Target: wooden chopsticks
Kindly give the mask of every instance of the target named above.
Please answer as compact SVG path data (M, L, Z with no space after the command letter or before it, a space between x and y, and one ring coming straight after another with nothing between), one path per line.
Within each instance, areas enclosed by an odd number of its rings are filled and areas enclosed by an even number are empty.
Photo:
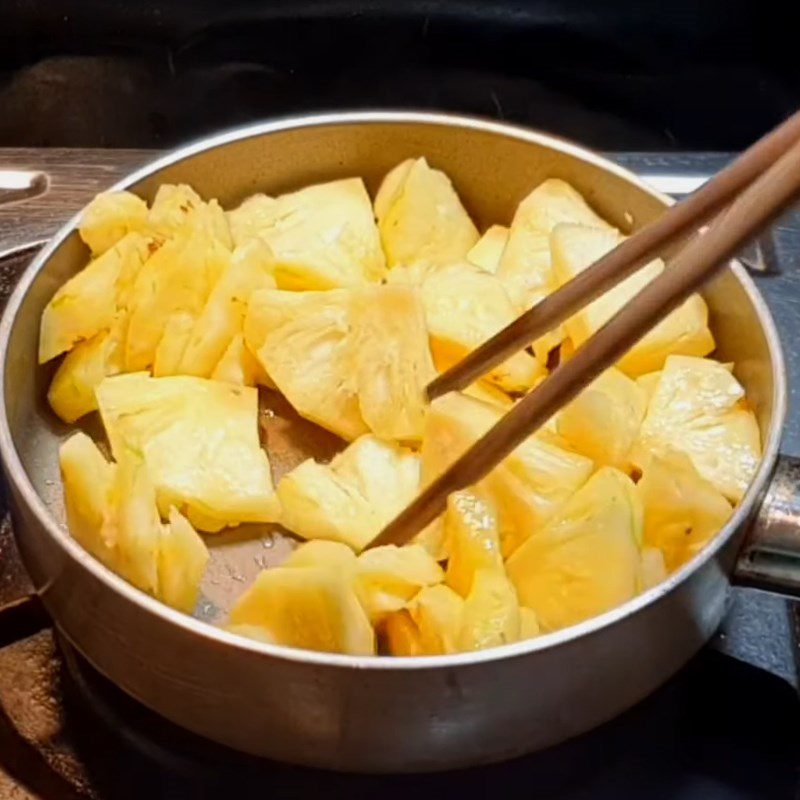
M445 510L448 494L476 483L601 373L619 359L637 341L718 272L745 242L754 236L800 194L800 112L757 143L688 200L671 208L658 222L642 230L582 274L596 273L594 279L583 281L562 300L550 304L550 316L538 315L527 328L515 322L465 359L473 365L460 371L458 365L450 372L459 376L455 382L443 382L448 373L433 383L446 390L464 386L531 340L528 331L535 337L586 305L688 230L696 230L705 218L718 214L706 232L691 239L664 270L576 351L570 360L560 365L548 378L523 398L424 491L381 532L369 547L407 542ZM580 280L580 276L536 307L540 308ZM626 248L627 256L610 257ZM480 361L472 357L483 350ZM739 192L728 208L722 208Z
M800 136L800 111L758 141L694 193L681 202L672 206L659 218L628 239L477 348L429 384L427 391L429 400L455 390L463 389L513 354L555 327L658 255L672 242L697 229L715 214L789 148Z

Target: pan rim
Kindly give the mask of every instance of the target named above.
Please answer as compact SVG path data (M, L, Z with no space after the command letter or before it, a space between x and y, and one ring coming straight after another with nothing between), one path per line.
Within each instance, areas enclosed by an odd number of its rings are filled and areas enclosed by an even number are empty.
M706 563L712 561L742 527L756 507L776 461L787 408L786 367L777 328L765 300L744 268L737 262L731 262L731 269L753 306L767 340L774 387L769 430L764 442L761 462L740 504L713 542L662 583L611 610L573 626L527 640L475 652L408 658L348 655L304 650L247 639L171 608L121 579L83 549L54 518L27 475L12 438L6 407L6 370L10 335L31 284L52 255L77 226L82 210L66 222L24 271L8 301L0 323L0 454L7 479L41 526L56 543L64 556L88 570L94 577L143 611L182 628L184 632L266 657L307 664L350 669L417 670L471 666L511 658L526 656L597 634L644 609L679 588ZM186 158L247 138L304 128L345 125L410 124L463 128L556 149L618 176L667 205L674 202L639 178L636 174L569 140L522 126L456 113L402 110L369 110L328 112L285 116L238 127L196 140L150 162L109 187L108 191L124 189Z

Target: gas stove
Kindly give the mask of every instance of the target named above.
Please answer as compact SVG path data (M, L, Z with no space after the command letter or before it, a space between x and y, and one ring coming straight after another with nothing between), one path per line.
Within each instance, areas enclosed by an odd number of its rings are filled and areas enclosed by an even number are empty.
M621 717L588 734L547 751L495 766L426 776L356 776L324 773L266 762L225 749L173 726L121 692L63 641L36 600L15 546L11 523L5 514L0 529L0 798L209 798L232 792L241 797L404 797L480 792L508 798L537 796L555 800L647 799L652 800L786 800L797 797L800 762L800 680L798 676L800 613L794 603L752 590L734 589L728 614L716 638L664 687ZM96 192L156 154L151 150L0 150L0 167L45 172L49 179L32 183L48 190L21 204L0 207L0 301L5 299L18 275L44 240ZM800 391L800 351L793 350L789 336L800 324L800 215L790 215L745 255L784 335L792 396ZM690 191L727 161L723 154L614 153L610 156L674 195ZM784 430L783 451L800 457L800 424L795 416Z

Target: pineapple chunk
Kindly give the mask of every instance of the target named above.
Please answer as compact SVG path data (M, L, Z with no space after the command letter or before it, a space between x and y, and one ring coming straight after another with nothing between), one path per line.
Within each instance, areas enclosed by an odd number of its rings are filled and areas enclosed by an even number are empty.
M353 440L369 430L362 417L356 393L350 343L350 315L351 293L346 290L301 293L272 290L255 292L251 297L244 325L245 342L278 388L299 414L348 440Z
M148 215L148 226L158 238L168 239L189 228L199 229L229 250L234 246L227 219L217 200L213 199L207 203L190 186L183 184L174 185L164 184L159 187Z
M469 262L491 273L496 273L498 268L503 251L507 243L509 235L509 229L501 225L492 225L481 237L477 243L469 250L466 257Z
M390 614L383 620L379 628L379 633L384 649L388 655L400 657L411 657L424 655L419 629L407 610L401 610Z
M515 305L522 310L535 305L542 296L551 292L557 284L551 268L550 233L559 223L572 222L612 231L611 227L591 209L580 194L570 184L558 179L548 179L541 183L519 204L510 228L507 243L502 253L497 273L505 285Z
M644 547L641 552L640 561L640 574L639 578L640 588L642 592L646 591L658 585L666 579L668 574L664 556L661 550L656 547Z
M205 545L190 523L174 507L170 509L168 524L163 526L158 558L158 583L159 587L157 597L167 604L190 614L197 604L200 582L210 556Z
M196 318L200 315L212 288L228 267L230 252L204 228L188 227L166 242L148 259L138 274L132 292L129 329L126 341L125 364L126 372L148 369L153 365L157 347L164 334L169 318L177 312L185 312Z
M179 369L180 374L209 377L236 334L241 332L250 296L256 291L275 287L275 282L270 274L271 255L266 246L259 242L251 242L236 249L223 273L211 290L204 307L197 320L182 357Z
M622 371L633 377L661 369L669 354L705 356L716 347L708 325L708 308L700 295L693 295L649 332L622 357L617 365ZM563 285L615 247L625 238L611 228L601 230L580 225L565 224L556 226L550 238L554 271L559 285ZM664 270L664 262L658 259L651 262L576 314L565 323L567 331L575 346L579 347L642 289Z
M656 389L661 377L661 371L655 371L653 372L647 373L636 378L636 383L644 393L648 405Z
M139 449L144 455L150 477L156 488L159 509L165 517L172 505L185 512L191 522L204 530L218 530L227 525L242 522L265 522L274 520L274 505L269 463L259 444L257 425L257 394L255 390L187 376L152 378L143 372L106 378L97 389L98 405L113 453L117 458L127 448Z
M498 526L494 509L477 495L466 491L460 491L449 495L445 517L445 532L449 546L449 557L446 575L446 583L463 597L467 597L472 589L473 580L479 570L493 570L503 572L503 564L500 546Z
M711 483L732 502L739 502L757 469L761 454L759 429L753 413L742 405L744 390L726 366L710 359L674 355L667 358L663 372L649 404L632 457L635 464L644 471L650 453L662 455L674 449L686 454L701 477Z
M59 451L59 457L68 529L81 546L103 563L109 567L113 564L116 539L113 522L112 489L114 485L116 466L108 462L91 439L82 432L76 432L62 444Z
M677 451L662 455L652 455L645 465L642 478L637 486L644 508L644 543L660 550L667 569L672 572L696 555L725 524L733 512L731 505L714 485L698 474L688 457Z
M280 523L295 534L308 539L328 539L345 543L359 551L369 544L386 524L413 499L419 489L419 458L412 452L368 435L359 438L326 466L309 459L283 477L276 488L280 506Z
M51 382L48 392L48 400L52 409L64 422L71 423L97 408L95 390L105 377L116 374L122 370L122 356L119 338L120 326L116 324L111 331L102 331L90 339L78 343L66 356L59 366Z
M169 316L165 324L163 333L155 351L152 368L153 377L163 377L179 374L182 359L195 326L195 316L185 311L177 311Z
M461 628L458 641L458 649L464 651L484 649L514 642L520 638L521 619L516 591L504 571L491 568L476 570L471 589L463 604Z
M275 254L274 277L279 288L293 290L323 290L380 281L385 276L385 262L368 194L361 178L352 178L310 186L293 193L271 198L261 195L249 199L228 214L236 245L243 244L255 235L264 240Z
M528 538L506 563L507 572L517 591L520 603L534 610L541 625L547 632L572 625L609 610L635 596L637 592L640 563L639 543L642 536L642 509L635 485L626 475L610 467L601 467L543 528Z
M636 382L617 369L611 368L602 374L556 416L557 431L570 448L592 459L596 464L613 466L627 473L631 470L629 453L638 435L640 426L645 414L647 402L645 394Z
M443 371L462 359L465 355L512 322L518 315L502 284L496 277L470 264L462 263L447 265L431 272L422 285L422 295L427 326L431 337L431 346L438 370ZM524 392L544 375L544 369L534 356L523 350L513 355L488 373L487 378L507 391Z
M128 234L146 229L148 216L148 209L145 201L128 191L99 193L89 204L83 212L78 228L80 237L88 246L95 257L110 249Z
M534 638L540 634L540 626L535 612L531 609L524 606L519 606L520 626L520 632L519 636L520 640Z
M505 411L508 411L514 402L511 397L494 385L482 380L479 380L463 389L463 394L489 404L496 405Z
M211 375L211 379L244 386L252 386L261 385L270 388L276 388L259 362L246 345L243 333L237 333L233 338L215 367Z
M262 571L253 584L238 600L230 614L230 622L237 627L237 632L251 633L253 629L240 629L241 625L254 626L265 631L261 638L281 645L312 650L357 655L371 655L375 653L374 632L350 584L349 577L333 567L310 567L298 568L275 568Z
M409 265L417 263L442 264L463 260L479 238L479 234L462 204L448 177L443 172L431 168L423 157L401 163L385 177L375 199L375 210L382 243L390 268L397 264Z
M124 237L110 249L94 260L59 288L44 310L40 324L39 363L44 363L69 350L80 341L88 339L111 327L117 318L123 301L119 296L122 286L131 280L140 271L147 256L147 240L137 232Z
M476 487L491 500L498 513L502 551L506 557L534 531L538 529L588 478L593 469L593 461L581 455L569 452L537 435L529 438L518 447ZM460 456L502 416L504 410L463 395L451 393L433 401L428 412L421 453L423 486L429 484Z
M356 555L350 547L339 542L323 540L313 540L304 543L294 550L286 560L282 563L281 567L330 567L349 574L354 574L357 564Z
M440 583L443 578L443 571L436 561L419 545L412 544L401 547L390 545L367 550L358 557L355 584L357 596L372 622L377 622L388 614L401 610L423 587Z
M458 652L464 605L464 600L455 592L444 584L437 584L422 589L413 599L408 607L411 618L418 628L420 648L425 655L438 655Z
M422 303L418 291L411 286L388 285L356 292L353 297L352 314L352 353L359 407L364 421L375 434L383 438L401 441L418 441L422 436L426 405L425 387L436 375L431 356Z
M127 449L118 465L107 462L94 443L84 433L76 433L61 446L59 453L69 531L79 543L108 567L134 585L179 610L190 612L196 604L200 581L208 559L208 553L203 542L185 519L171 508L169 525L161 525L155 502L155 494L140 455Z

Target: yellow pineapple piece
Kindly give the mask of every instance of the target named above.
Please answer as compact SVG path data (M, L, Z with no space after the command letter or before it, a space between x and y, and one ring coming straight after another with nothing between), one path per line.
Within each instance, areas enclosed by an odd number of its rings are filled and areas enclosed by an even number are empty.
M233 242L228 221L217 200L203 201L194 189L184 184L162 184L158 189L148 215L148 229L161 239L170 238L189 229L198 230L211 237L228 250L232 249Z
M666 451L663 455L655 454L648 459L637 487L644 507L644 540L646 544L659 549L667 569L672 572L699 552L725 524L732 514L732 506L714 485L699 475L688 457L681 453Z
M593 462L584 456L567 451L537 434L529 438L518 447L476 487L491 500L498 513L502 551L506 557L523 541L536 530L587 480L593 469ZM421 452L423 485L428 485L503 416L503 409L457 393L451 393L435 400L431 405L427 417Z
M541 633L538 619L535 612L531 609L524 606L519 606L520 630L519 639L523 640L536 637Z
M254 293L251 297L244 325L245 342L277 387L299 414L348 440L352 440L369 431L360 411L352 360L350 307L352 293L346 289L326 292L296 292L266 290Z
M708 325L708 308L700 295L693 295L648 333L621 358L617 365L625 373L633 377L661 369L667 357L672 354L704 356L716 347ZM550 238L553 268L558 284L563 285L622 242L625 238L612 228L600 229L581 225L566 224L556 226ZM575 346L579 347L642 289L664 270L664 262L658 259L651 262L565 322L566 329Z
M448 540L449 554L445 583L463 597L467 597L471 590L474 578L479 570L486 569L504 572L501 552L497 519L494 509L476 494L466 491L460 491L449 495L444 521L445 533Z
M71 423L97 408L95 389L105 377L119 373L122 367L122 356L120 338L120 326L115 325L113 329L102 331L90 339L78 343L65 357L59 366L51 382L48 392L48 400L55 413L65 422Z
M359 408L364 421L375 434L383 438L401 441L417 441L421 439L426 405L425 387L436 375L431 356L422 303L418 291L411 286L388 285L354 292L351 319L353 334L351 346Z
M153 378L142 372L106 378L97 389L98 405L114 456L118 457L128 447L143 452L149 475L156 488L159 509L165 517L172 504L183 512L193 524L204 530L217 530L229 524L273 521L275 512L269 462L259 443L257 424L257 390L186 376Z
M468 252L466 257L469 262L491 273L496 273L504 249L507 243L509 235L509 228L501 225L493 225L484 232L478 241Z
M82 432L77 432L64 442L59 449L59 457L68 530L81 546L103 563L110 567L113 562L116 537L113 521L112 490L115 479L115 465L108 462L91 439Z
M278 288L293 290L324 290L380 281L385 276L385 263L369 197L363 182L359 177L315 185L273 199L262 195L248 199L237 209L227 212L236 245L241 245L256 235L268 244L275 256L274 275Z
M650 453L662 455L676 449L688 456L699 475L734 503L741 499L757 468L761 456L760 433L754 414L743 405L744 390L726 366L710 359L674 355L667 358L659 381L651 398L632 456L634 463L641 469L646 468Z
M373 624L392 612L400 611L423 587L440 583L445 575L437 562L418 543L400 547L389 545L367 550L358 557L355 580L355 589L361 603Z
M152 373L154 377L162 377L180 374L181 361L195 326L196 318L191 313L184 311L176 311L169 316L164 326L164 330L153 357Z
M457 593L444 584L437 584L422 589L409 604L408 610L419 631L419 642L422 653L426 655L438 655L458 652L463 617L464 601Z
M174 508L170 509L168 523L162 527L162 531L158 556L158 591L156 596L168 605L188 613L192 612L197 604L200 583L209 558L209 553L203 541L186 518Z
M517 313L502 284L496 277L471 264L459 263L444 266L432 271L422 283L422 297L425 310L425 318L431 338L431 347L438 370L444 371L517 318ZM486 377L507 391L524 392L544 375L544 369L534 356L522 350L491 370Z
M70 279L58 289L43 312L40 325L39 363L44 363L70 349L78 342L89 339L112 326L118 317L123 300L118 296L122 286L140 271L148 253L147 240L139 233L130 233Z
M514 404L512 398L503 391L494 385L483 380L479 380L463 389L463 394L486 403L497 405L506 411Z
M330 567L349 574L354 574L357 566L357 559L355 554L349 546L336 541L318 540L313 540L304 543L297 547L281 565L283 567Z
M449 546L445 532L443 514L437 518L425 528L413 537L412 542L421 546L438 562L442 562L447 560L449 556Z
M98 194L89 204L83 212L78 228L81 239L88 245L94 256L98 256L111 248L128 234L145 230L147 226L148 210L146 202L129 191L117 191Z
M256 291L275 287L275 282L270 274L272 256L265 244L255 241L240 246L233 252L229 263L211 291L196 321L180 362L179 373L204 377L209 377L234 337L242 331L250 297Z
M404 609L387 615L379 627L379 635L383 644L383 648L389 656L406 657L420 656L425 654L420 639L420 632L408 611Z
M551 292L557 284L551 268L550 233L559 223L572 222L612 231L611 227L591 209L580 194L570 184L558 179L548 179L539 184L519 205L513 219L497 271L516 306L521 310L533 306L542 296Z
M237 625L229 624L223 628L231 633L242 637L269 644L276 644L275 639L267 629L257 625L241 624Z
M647 405L649 403L661 378L661 371L659 370L641 375L636 378L636 383L644 393Z
M377 193L374 205L383 246L390 268L397 264L410 265L416 263L443 264L462 260L479 239L479 234L462 204L448 177L443 172L431 168L424 158L402 162L387 175Z
M514 587L502 569L479 569L475 572L470 591L463 604L461 628L458 641L458 649L464 651L479 650L515 642L520 638L521 621L519 605Z
M611 609L635 596L638 591L640 560L639 544L642 536L642 509L635 485L626 475L611 467L602 467L570 499L548 523L525 541L506 563L507 574L516 588L520 603L533 609L544 631L552 631L572 625Z
M592 459L596 464L612 466L628 473L631 468L629 453L637 438L647 405L646 395L636 382L617 369L612 368L603 373L556 416L557 432L570 448Z
M371 655L375 653L374 632L350 584L349 577L333 567L310 567L298 568L275 568L262 571L253 584L238 600L230 614L230 622L248 636L252 629L242 629L237 626L254 626L264 630L263 639L286 646L312 650L357 655Z
M666 579L668 575L664 556L661 550L656 547L648 547L646 546L642 548L640 559L640 575L639 577L640 589L643 592L658 585Z
M215 367L211 375L211 379L245 386L252 386L261 385L270 388L276 388L262 366L246 345L243 333L237 333L233 338Z
M130 319L126 341L125 371L136 371L152 368L157 347L164 334L168 321L173 314L184 312L196 318L200 315L213 286L228 267L231 253L204 228L189 226L167 241L147 260L136 277L130 301Z
M162 527L156 500L155 490L141 455L132 448L127 447L118 454L111 502L114 509L116 541L113 569L134 586L157 597L159 592L159 552L161 543Z
M345 543L360 552L413 498L419 489L419 458L412 452L368 434L359 438L327 465L320 464L310 459L302 463L279 481L276 492L280 503L280 523L295 534L308 539L328 539Z
M82 433L76 433L61 446L59 453L68 526L71 534L84 548L115 572L136 586L175 608L189 612L194 608L208 556L204 543L186 520L174 509L170 509L168 525L161 524L155 500L155 492L139 453L126 448L118 464L108 463L91 439Z

